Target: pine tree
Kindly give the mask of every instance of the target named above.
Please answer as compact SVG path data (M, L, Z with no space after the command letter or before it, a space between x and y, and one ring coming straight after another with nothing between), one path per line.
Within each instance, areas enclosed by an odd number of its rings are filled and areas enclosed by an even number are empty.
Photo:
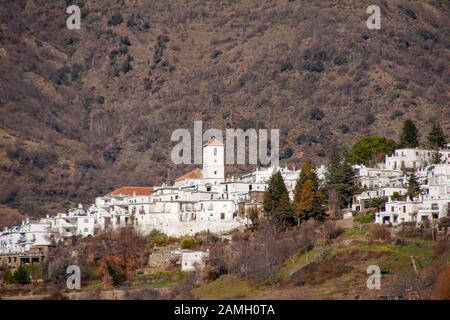
M271 177L268 184L268 188L264 196L263 209L269 219L275 222L289 223L293 223L293 215L292 208L289 197L288 192L283 180L281 173L277 170Z
M312 208L311 212L308 213L307 217L310 218L314 218L312 219L323 221L327 215L325 211L324 204L324 196L322 192L318 191L317 191L313 194L312 203Z
M430 147L434 149L438 149L443 147L446 143L446 136L445 136L441 127L439 123L435 122L434 122L432 126L432 128L427 138Z
M419 146L419 133L417 128L413 121L409 119L404 122L401 135L400 136L399 147L402 148L415 148Z
M342 158L337 147L334 147L330 157L330 161L327 166L326 180L325 185L325 189L327 192L334 190L336 193L338 200L338 206L342 207L347 205L351 202L353 194L356 190L356 180L354 171L350 162L347 154Z
M427 138L429 145L434 151L432 159L432 163L434 164L438 164L442 163L441 155L439 151L446 143L446 139L447 139L443 132L443 131L439 123L434 122L432 126L432 128Z
M435 149L432 155L432 164L441 164L442 162L442 156L438 148L436 149Z
M420 190L420 186L414 174L415 173L411 173L408 179L407 195L411 198L409 199L411 199L419 194Z

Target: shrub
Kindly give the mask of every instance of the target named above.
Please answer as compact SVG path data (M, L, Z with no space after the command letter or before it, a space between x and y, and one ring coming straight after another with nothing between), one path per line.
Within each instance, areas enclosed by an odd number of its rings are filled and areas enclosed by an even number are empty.
M122 72L125 74L132 70L133 68L129 60L127 60L123 62L122 68Z
M143 80L144 84L144 88L146 91L150 91L152 88L153 81L148 78L144 78Z
M128 37L126 36L122 37L121 36L120 41L121 43L127 46L131 46L131 43Z
M336 65L342 65L346 63L347 63L347 59L343 57L339 57L341 56L337 57L333 60L333 63Z
M370 114L370 113L366 115L365 118L367 125L370 125L375 122L376 119L375 118L373 115L374 114Z
M14 282L20 284L27 284L31 282L31 279L30 274L25 267L21 265L16 271L14 274Z
M97 98L97 102L100 104L104 104L105 100L105 97L103 96L98 96Z
M402 8L402 11L405 15L414 20L417 18L416 14L412 9L408 8Z
M343 124L338 127L340 130L342 134L346 134L346 133L350 132L350 128L347 125Z
M115 26L121 24L123 22L123 18L120 13L116 13L118 14L113 15L109 21L108 19L108 26Z
M365 213L367 214L361 214L357 215L354 219L354 221L361 223L370 223L374 222L374 215L369 213Z
M280 159L287 159L291 157L294 153L293 149L289 147L288 147L282 151L280 157Z
M156 230L152 230L148 236L147 238L148 244L148 248L152 249L156 246L159 247L171 244L177 242L177 238L171 237L168 236Z
M290 71L294 69L293 65L289 62L285 62L281 64L280 72L281 70L281 72Z
M376 225L372 232L372 235L374 239L379 239L387 241L390 241L391 239L391 233L387 227L379 225Z
M216 59L218 57L222 54L222 51L218 49L214 50L211 54L211 58L213 59Z
M400 110L396 110L392 113L391 118L392 119L394 119L400 117L404 115L404 112Z
M116 267L110 264L109 264L107 268L107 270L110 276L111 276L112 282L114 286L120 285L122 283L126 280L126 276L125 273L120 270Z
M181 244L181 248L184 249L192 249L195 245L195 241L190 239L184 239Z
M318 121L322 120L325 116L325 115L322 110L321 110L317 107L315 107L311 109L309 115L311 120L316 120Z
M4 283L8 284L12 284L14 281L14 276L12 271L9 267L8 269L6 269L3 275L3 279Z

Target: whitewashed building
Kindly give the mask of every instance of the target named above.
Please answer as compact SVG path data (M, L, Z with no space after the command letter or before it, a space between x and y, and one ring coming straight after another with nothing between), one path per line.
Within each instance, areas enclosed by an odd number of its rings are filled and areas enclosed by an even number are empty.
M182 250L181 255L181 271L186 272L201 270L208 264L209 255L209 251L200 251Z

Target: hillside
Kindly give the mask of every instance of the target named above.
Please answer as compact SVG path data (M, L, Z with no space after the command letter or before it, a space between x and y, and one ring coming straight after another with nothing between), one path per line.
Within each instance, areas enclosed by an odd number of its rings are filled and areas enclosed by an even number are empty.
M0 3L0 226L20 219L20 214L37 216L58 211L80 202L87 204L96 196L123 185L156 185L175 178L191 168L173 164L170 159L172 131L178 128L193 130L193 120L203 120L203 128L280 128L283 163L298 166L303 159L311 159L318 163L324 162L329 148L335 143L349 145L362 136L375 134L397 139L403 120L413 118L425 136L432 120L440 120L446 133L450 132L449 86L449 21L450 9L448 1L380 1L382 12L382 30L368 30L365 26L369 1L325 1L173 0L64 1L44 1L10 0ZM82 6L81 30L67 30L65 6L72 3ZM235 166L227 173L240 172L249 168Z
M437 254L437 246L428 241L423 241L411 246L396 245L378 238L369 230L356 228L348 230L333 242L324 247L325 256L319 260L317 249L301 254L285 261L279 271L280 282L275 284L260 283L255 285L245 279L230 275L226 275L193 288L193 296L198 299L247 299L260 300L269 299L300 300L318 300L390 299L403 295L400 299L414 299L413 295L409 296L409 289L418 292L422 299L440 298L445 299L443 295L448 295L448 288L438 293L440 281L442 286L446 288L446 275L450 270L448 263L449 254L447 246L444 252ZM368 290L367 285L368 276L366 268L370 265L376 265L380 267L382 274L380 290ZM415 257L418 266L420 280L414 281L411 256ZM441 274L442 280L437 280Z

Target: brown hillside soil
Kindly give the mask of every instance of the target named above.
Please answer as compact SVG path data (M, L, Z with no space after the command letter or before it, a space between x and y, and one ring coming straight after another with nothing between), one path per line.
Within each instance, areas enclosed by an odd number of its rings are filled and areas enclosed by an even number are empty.
M311 159L320 164L334 141L349 145L362 136L375 134L397 139L402 121L408 118L416 120L424 138L432 119L440 120L447 134L450 129L448 50L450 10L447 1L385 1L380 4L382 12L382 30L366 29L366 8L370 3L358 1L220 1L144 0L112 2L105 6L99 1L83 1L81 30L68 30L66 26L65 1L7 0L0 3L0 203L33 217L55 212L80 202L85 203L122 185L150 186L173 180L194 167L173 164L169 156L174 143L170 141L171 132L179 127L193 130L193 120L203 120L203 128L279 128L281 133L282 164L297 165L303 159ZM228 173L243 172L251 167L229 166ZM0 208L0 217L7 216L7 211Z

